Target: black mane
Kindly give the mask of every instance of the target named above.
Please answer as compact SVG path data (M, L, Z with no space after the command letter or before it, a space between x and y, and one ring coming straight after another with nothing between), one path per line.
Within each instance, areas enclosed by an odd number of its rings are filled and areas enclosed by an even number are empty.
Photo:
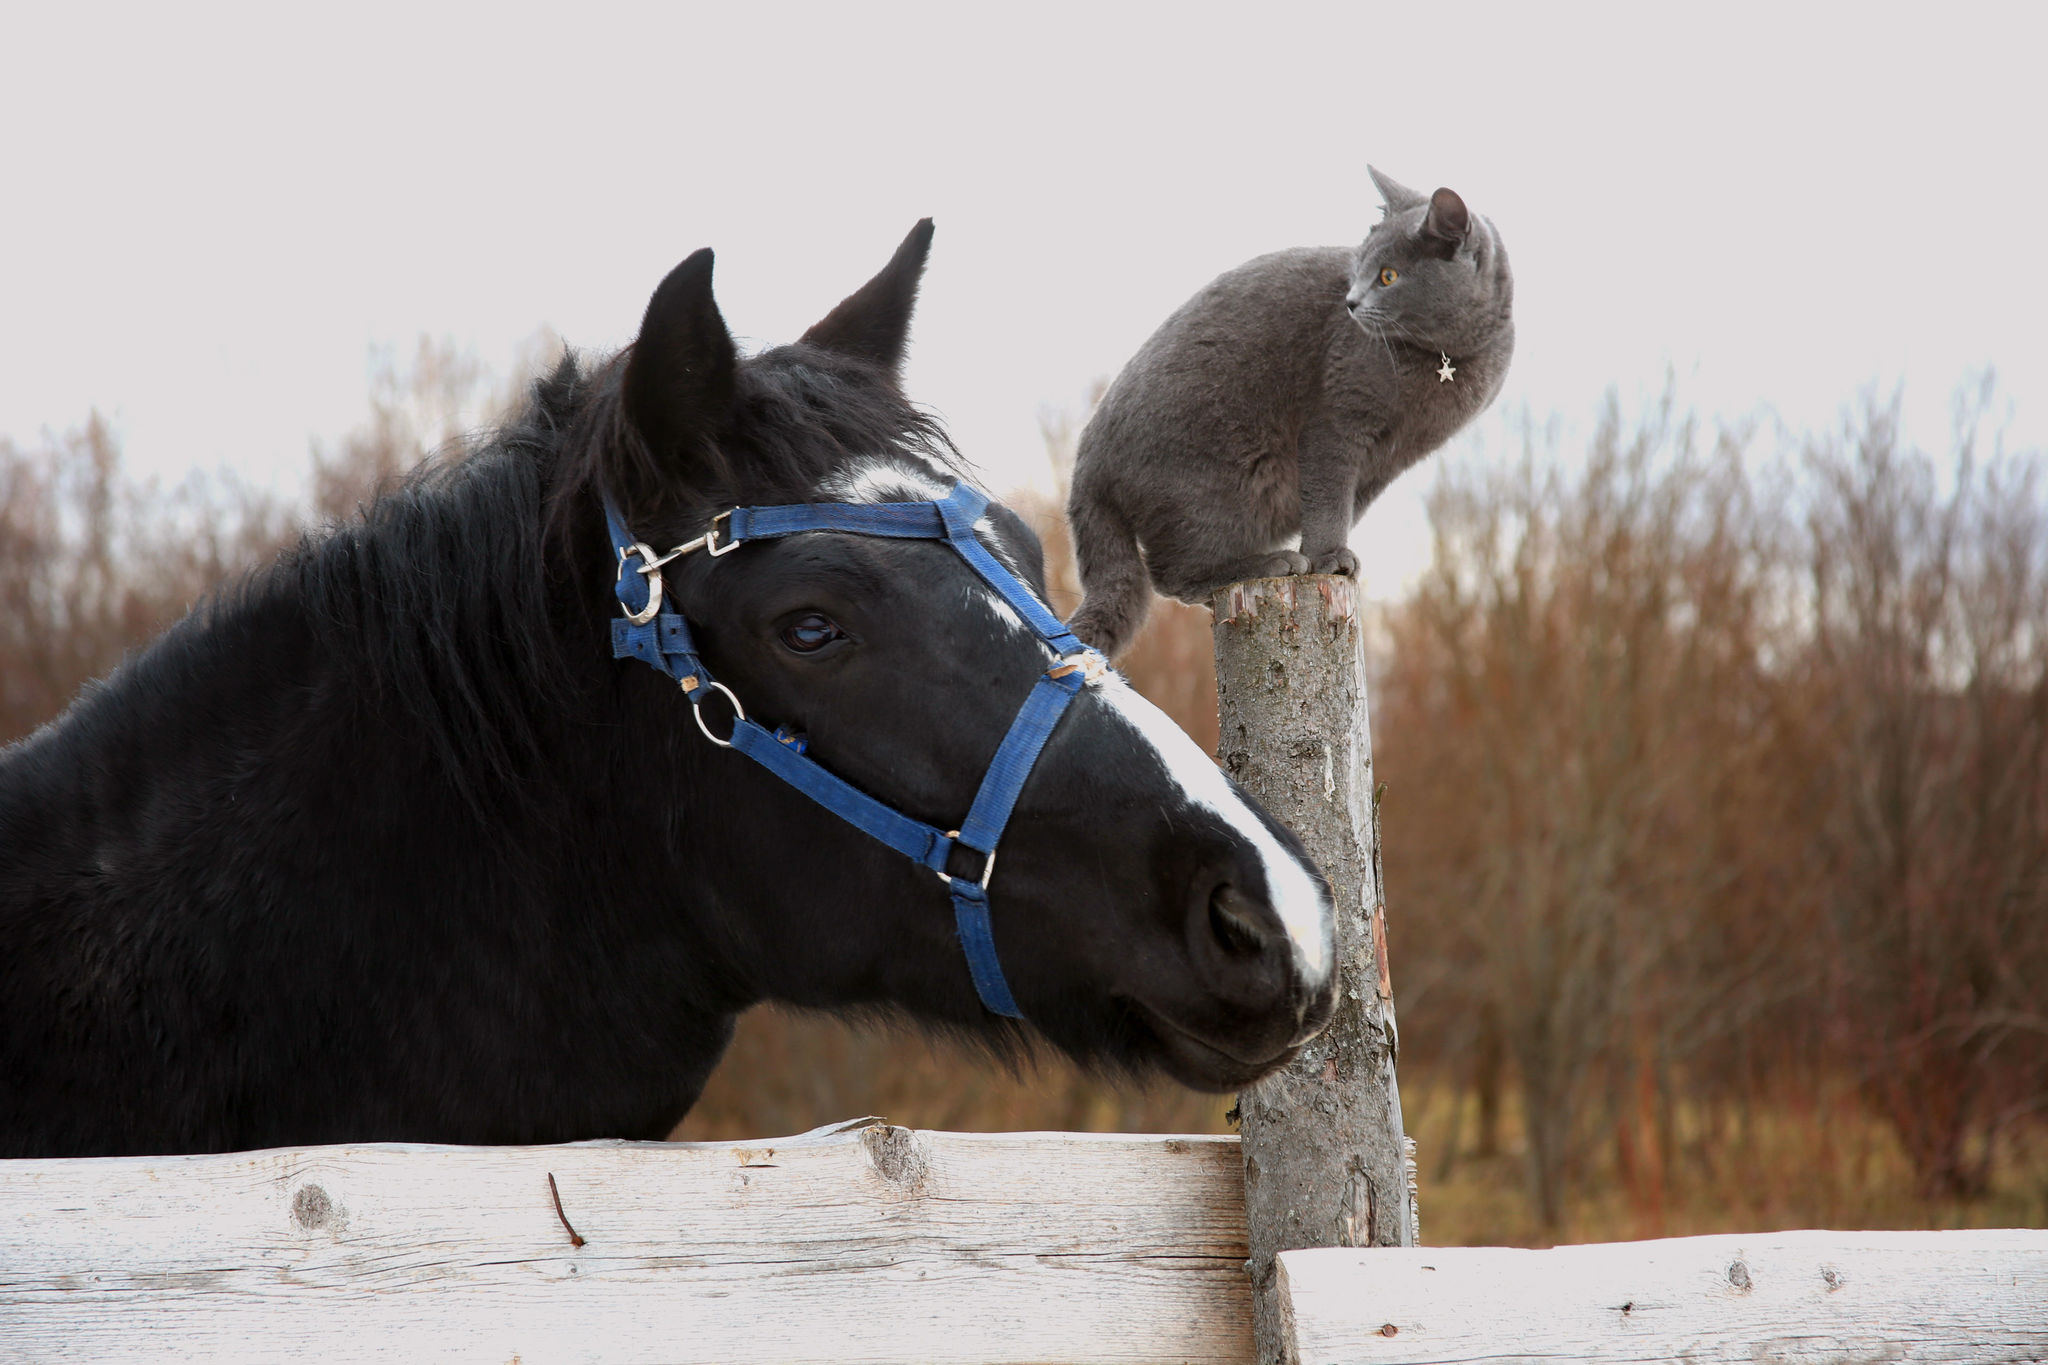
M306 614L317 650L333 658L352 657L363 696L392 698L416 721L447 773L473 804L486 805L477 778L501 791L529 775L544 756L536 712L558 701L564 687L559 646L552 637L541 520L551 450L542 441L545 431L524 418L466 457L428 465L368 505L358 517L307 538L271 572L249 586L247 597L296 603Z

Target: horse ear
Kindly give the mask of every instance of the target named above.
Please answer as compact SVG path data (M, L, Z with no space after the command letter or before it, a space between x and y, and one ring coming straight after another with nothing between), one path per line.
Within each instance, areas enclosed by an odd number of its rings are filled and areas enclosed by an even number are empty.
M713 251L708 248L698 250L669 273L651 297L638 338L634 342L623 380L625 414L657 457L670 455L697 437L717 432L726 422L733 403L737 350L712 296Z
M900 367L904 355L910 320L934 231L932 219L920 219L900 245L887 266L804 334L801 341L818 347L874 361L894 374Z
M1375 167L1368 165L1368 174L1381 194L1388 215L1423 203L1425 197L1378 171Z

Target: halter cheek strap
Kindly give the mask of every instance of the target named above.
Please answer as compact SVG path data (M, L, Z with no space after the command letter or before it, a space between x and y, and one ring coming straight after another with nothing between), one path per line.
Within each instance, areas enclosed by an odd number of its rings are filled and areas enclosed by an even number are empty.
M1006 983L993 940L987 893L1002 832L1040 753L1073 698L1106 667L1106 661L1076 638L1027 587L982 545L973 530L989 502L979 491L960 483L943 500L889 504L813 504L738 508L716 518L706 535L659 556L630 535L616 509L606 502L606 520L619 565L615 592L625 614L612 622L613 657L638 659L679 682L707 738L743 753L840 818L934 872L950 890L958 934L977 993L987 1009L1005 1017L1023 1018ZM801 739L784 731L771 732L746 716L738 697L713 678L697 651L687 620L662 595L661 565L699 549L717 558L745 543L811 531L939 540L951 547L1061 658L1033 686L990 763L967 815L957 830L944 831L904 814L868 795L805 755ZM731 734L720 740L704 722L700 705L717 691L735 713ZM981 859L971 876L954 872L958 849Z

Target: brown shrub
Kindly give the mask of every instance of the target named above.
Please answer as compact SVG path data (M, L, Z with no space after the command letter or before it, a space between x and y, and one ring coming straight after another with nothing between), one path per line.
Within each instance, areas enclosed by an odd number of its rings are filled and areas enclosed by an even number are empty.
M1981 1192L1997 1133L2042 1106L2048 939L2048 750L2044 748L2048 528L2038 481L2025 461L1993 460L1979 472L1965 441L1953 452L1954 488L1939 490L1934 459L1899 443L1895 407L1868 406L1838 435L1814 442L1796 467L1756 470L1733 439L1708 447L1666 406L1627 428L1611 408L1580 464L1531 456L1492 474L1447 471L1430 501L1436 560L1413 597L1391 608L1374 715L1410 1077L1477 1091L1484 1151L1504 1082L1516 1086L1531 1197L1545 1227L1561 1228L1569 1196L1595 1168L1629 1186L1642 1211L1658 1208L1677 1162L1714 1177L1729 1164L1729 1134L1679 1115L1788 1103L1846 1076L1891 1124L1930 1198Z

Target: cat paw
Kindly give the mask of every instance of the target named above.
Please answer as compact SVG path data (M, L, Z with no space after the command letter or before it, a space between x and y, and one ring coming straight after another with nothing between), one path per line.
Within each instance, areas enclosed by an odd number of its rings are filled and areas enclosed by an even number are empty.
M1297 551L1286 550L1277 552L1267 558L1257 572L1246 577L1278 577L1302 575L1311 571L1307 557Z
M1316 557L1306 571L1317 574L1328 574L1357 578L1360 570L1359 562L1354 552L1348 547L1341 547L1333 552Z

